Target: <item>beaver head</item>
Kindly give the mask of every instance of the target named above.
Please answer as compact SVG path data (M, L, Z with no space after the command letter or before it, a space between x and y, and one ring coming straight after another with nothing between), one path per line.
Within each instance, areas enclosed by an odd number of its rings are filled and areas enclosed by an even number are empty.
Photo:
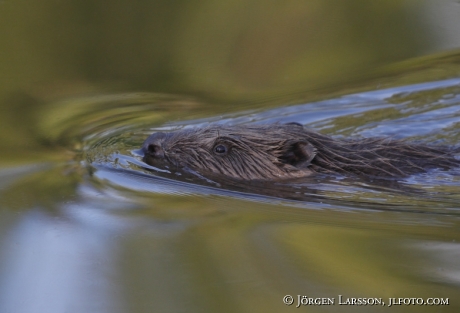
M308 168L316 154L316 150L308 141L305 135L303 126L288 124L287 125L253 126L239 126L235 127L223 126L212 126L201 128L183 130L169 133L153 133L144 143L142 149L144 153L144 162L154 166L163 166L167 164L177 167L190 169L204 175L208 173L225 175L229 177L248 180L261 179L290 178L308 176L312 171Z

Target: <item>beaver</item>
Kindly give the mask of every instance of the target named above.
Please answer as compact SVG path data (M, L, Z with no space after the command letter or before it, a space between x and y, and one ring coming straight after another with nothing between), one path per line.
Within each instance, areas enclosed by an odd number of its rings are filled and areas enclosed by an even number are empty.
M448 169L459 166L460 162L455 156L460 150L453 147L412 143L401 140L386 138L340 139L321 134L311 130L298 123L254 125L239 125L235 126L215 125L198 128L180 130L167 133L157 132L148 137L143 144L144 163L162 168L179 168L205 176L210 175L242 180L275 180L305 177L318 173L352 175L379 178L396 178L426 171L433 168Z

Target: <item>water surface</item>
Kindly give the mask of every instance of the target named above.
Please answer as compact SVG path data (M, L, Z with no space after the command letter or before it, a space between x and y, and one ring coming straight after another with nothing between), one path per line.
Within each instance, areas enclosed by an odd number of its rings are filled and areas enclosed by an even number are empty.
M204 126L213 123L230 125L298 122L327 135L339 137L363 137L384 136L433 144L460 145L460 55L457 50L444 50L460 46L455 31L456 19L445 19L458 9L457 3L395 1L373 6L362 1L276 4L267 8L264 2L226 3L203 0L200 4L120 1L109 7L103 2L39 2L26 12L18 3L4 2L0 14L1 46L0 185L0 312L290 312L295 310L369 312L458 312L460 305L460 170L432 171L385 184L345 177L321 177L293 184L223 186L210 181L178 176L144 164L137 150L151 132ZM388 305L391 298L448 299L449 305ZM340 295L345 298L378 298L386 305L363 306L338 304ZM298 297L335 299L333 305L302 305L296 310ZM282 302L285 295L294 296L291 307Z

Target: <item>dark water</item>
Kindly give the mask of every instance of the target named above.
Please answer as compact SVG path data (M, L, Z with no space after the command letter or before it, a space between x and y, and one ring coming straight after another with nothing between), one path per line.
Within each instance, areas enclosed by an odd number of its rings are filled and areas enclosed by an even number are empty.
M275 3L257 2L155 2L47 1L29 5L7 1L0 3L0 312L289 312L293 311L432 312L458 312L460 305L460 169L417 174L387 185L336 176L288 185L251 185L230 187L162 172L143 163L136 151L150 133L212 124L233 124L298 122L330 136L359 137L385 136L435 144L460 145L460 59L457 15L460 5L452 1L389 1L382 5L363 1L326 1ZM374 305L352 305L347 298L377 298ZM293 296L293 305L283 303L285 295ZM317 298L327 298L330 305L319 305ZM299 299L314 301L296 308ZM433 301L439 305L421 305L420 301Z

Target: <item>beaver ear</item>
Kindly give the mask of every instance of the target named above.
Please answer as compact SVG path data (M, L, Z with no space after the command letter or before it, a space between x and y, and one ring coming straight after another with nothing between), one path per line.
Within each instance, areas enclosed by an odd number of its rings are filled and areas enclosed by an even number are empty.
M309 143L301 141L302 142L296 142L290 145L288 149L279 159L284 163L289 164L298 168L305 167L309 166L316 155L317 151L315 147Z

